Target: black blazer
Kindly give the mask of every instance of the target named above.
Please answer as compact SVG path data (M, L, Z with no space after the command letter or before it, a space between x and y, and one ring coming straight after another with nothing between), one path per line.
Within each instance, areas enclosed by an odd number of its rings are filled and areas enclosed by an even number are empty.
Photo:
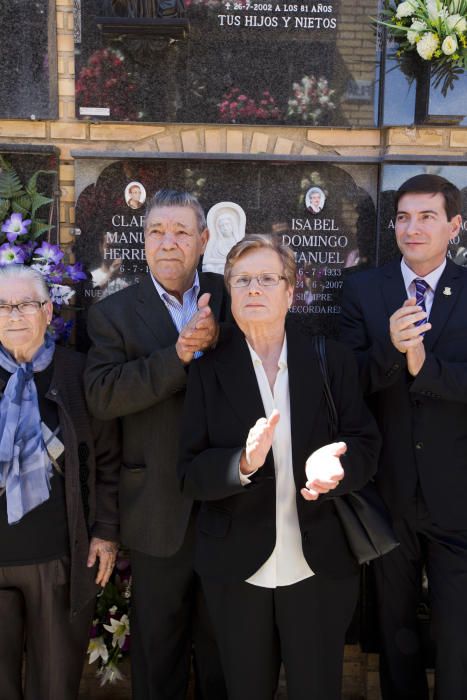
M141 283L127 288L108 297L89 308L88 331L93 344L89 351L85 379L87 398L91 411L101 419L120 418L123 452L119 488L121 538L125 546L155 556L172 556L182 544L192 508L192 499L180 493L176 472L181 414L185 393L187 373L175 350L178 332L151 279L148 275ZM228 312L229 305L222 275L200 273L200 293L211 292L210 305L217 318L222 320Z
M354 274L345 282L342 303L341 340L356 351L364 389L383 435L383 445L377 479L380 490L395 518L403 516L415 494L418 479L433 522L447 529L467 529L467 270L448 261L437 287L429 320L432 325L424 340L427 356L423 367L415 379L408 374L405 355L394 349L389 336L389 318L407 299L399 260L382 268Z
M227 581L248 579L266 560L276 545L276 505L274 464L271 450L264 465L253 478L253 483L245 487L240 484L239 461L249 430L265 413L245 337L235 325L223 337L216 350L194 363L190 371L182 428L180 474L184 492L191 497L204 501L199 512L196 551L196 568L201 575ZM314 572L340 577L355 573L357 566L349 550L330 495L322 496L315 502L305 502L299 491L306 483L305 464L307 457L316 449L332 441L329 431L322 379L310 337L293 322L287 325L288 364L291 414L293 465L297 494L297 507L304 554ZM362 487L375 471L380 439L375 424L364 404L358 384L357 368L351 354L337 343L329 341L327 347L332 388L340 419L339 440L346 440L348 453L344 460L345 477L333 495L344 493Z

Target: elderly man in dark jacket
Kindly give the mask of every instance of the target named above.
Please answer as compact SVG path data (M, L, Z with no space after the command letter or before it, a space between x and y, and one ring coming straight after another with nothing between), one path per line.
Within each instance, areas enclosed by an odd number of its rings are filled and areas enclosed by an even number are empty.
M87 412L82 386L84 356L57 346L45 332L53 311L47 287L40 273L17 264L0 270L0 626L0 699L5 700L72 700L77 697L98 585L105 586L114 565L118 538L117 487L119 464L119 442L115 423L91 420ZM23 648L26 640L26 667L23 690L22 675Z

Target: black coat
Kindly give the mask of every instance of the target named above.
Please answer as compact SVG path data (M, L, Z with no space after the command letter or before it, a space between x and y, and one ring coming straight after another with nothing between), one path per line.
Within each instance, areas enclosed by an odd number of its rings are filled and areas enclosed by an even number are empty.
M415 495L418 479L433 522L446 529L467 529L467 271L449 260L437 286L429 319L433 327L425 336L426 361L415 379L409 375L405 356L392 345L389 334L389 317L408 299L398 260L382 268L354 274L345 282L342 305L341 339L355 351L360 365L363 387L383 435L383 445L377 477L379 488L394 517L403 517Z
M179 549L183 541L193 504L193 500L180 492L176 472L181 414L185 395L187 371L176 353L177 330L151 279L148 275L142 282L109 296L89 309L88 332L93 344L89 352L85 378L88 402L92 412L101 419L120 418L123 454L119 488L120 517L122 542L128 547L153 556L169 557ZM210 305L216 317L222 321L229 307L222 275L200 273L200 293L211 292Z
M73 616L96 595L99 588L95 583L96 567L87 568L90 536L95 536L106 540L119 541L117 492L120 461L120 447L117 422L113 421L104 422L90 418L86 405L83 386L84 356L69 349L57 346L54 352L52 378L46 397L57 405L61 436L65 449L64 455L65 493L71 562L70 583L70 609ZM5 380L0 377L0 392L4 390Z
M245 487L240 484L239 461L249 430L265 414L249 351L244 336L235 325L229 331L225 332L217 348L191 366L183 419L179 472L185 493L204 502L199 512L196 551L196 567L200 575L226 581L242 581L251 576L267 559L276 545L276 503L274 463L271 449L264 465L253 478L254 483ZM374 422L364 404L359 386L357 368L352 355L342 346L330 340L327 344L328 361L333 394L340 418L339 440L344 440L349 448L343 460L345 477L333 493L320 496L316 502L305 501L299 491L306 483L305 462L309 455L318 448L333 441L329 433L327 408L323 392L323 382L310 337L292 322L286 329L287 339L293 467L297 494L297 508L304 555L311 568L319 574L341 577L354 573L357 567L349 549L333 504L333 497L362 487L375 471L379 447L379 436Z

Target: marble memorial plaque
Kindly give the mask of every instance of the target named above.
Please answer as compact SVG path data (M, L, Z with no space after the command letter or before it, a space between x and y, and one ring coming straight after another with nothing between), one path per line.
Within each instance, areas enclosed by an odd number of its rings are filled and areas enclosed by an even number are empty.
M244 233L263 233L278 236L296 252L298 276L291 312L318 331L333 333L335 329L344 274L351 269L375 265L376 220L375 205L377 174L377 165L347 164L340 166L319 163L186 160L123 160L114 162L85 158L76 160L77 220L76 256L88 267L90 279L81 290L79 303L85 308L95 301L138 281L147 271L144 249L144 214L143 197L149 199L160 188L184 189L197 195L212 226L217 226L224 236L215 256L225 256L228 247L227 238L238 239ZM130 202L128 195L131 182L135 201ZM231 222L224 221L227 213Z
M354 0L304 0L300 2L281 0L186 0L183 16L157 17L163 3L146 0L76 0L75 9L76 96L77 117L113 120L218 123L242 123L370 127L375 125L378 97L375 77L377 56L375 36L370 17L376 14L378 0L362 0L356 8Z
M0 119L52 119L58 117L57 100L57 77L55 0L0 0L0 43L2 47L2 59L0 63Z

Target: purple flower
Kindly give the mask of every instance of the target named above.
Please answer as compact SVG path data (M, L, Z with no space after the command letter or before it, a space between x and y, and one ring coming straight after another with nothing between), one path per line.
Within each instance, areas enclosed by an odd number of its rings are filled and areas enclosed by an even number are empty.
M24 252L20 247L12 245L8 243L4 243L0 248L0 268L13 263L20 264L24 263Z
M56 265L60 263L64 255L63 251L60 250L59 246L50 244L45 241L34 251L34 259L44 261L48 263L52 263Z
M78 282L87 278L86 272L85 274L83 263L78 262L73 265L66 266L66 272L68 276L73 282Z
M21 244L20 248L21 247L24 253L25 257L25 262L28 262L38 244L37 242L33 240L29 240Z
M73 324L73 322L69 321L65 322L63 318L58 316L54 315L48 329L50 334L54 340L59 340L61 339L65 341L69 338Z
M61 284L65 273L65 269L62 263L54 266L50 266L49 270L46 274L47 282L53 284Z
M5 222L2 226L1 231L7 234L8 242L13 243L19 235L22 235L28 233L28 228L31 223L31 219L25 221L20 213L12 213L11 217L5 221Z

